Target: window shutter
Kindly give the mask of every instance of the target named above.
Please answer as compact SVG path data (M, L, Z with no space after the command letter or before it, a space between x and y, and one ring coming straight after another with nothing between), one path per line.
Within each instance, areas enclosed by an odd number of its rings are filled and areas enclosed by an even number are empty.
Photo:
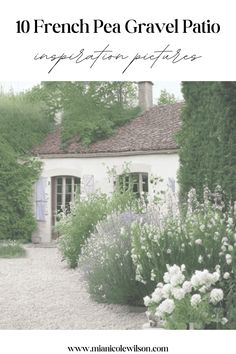
M40 177L36 183L36 219L39 221L45 221L46 209L47 197L46 192L47 178L43 177Z
M84 175L82 178L82 188L83 194L88 195L94 192L94 176L92 175Z

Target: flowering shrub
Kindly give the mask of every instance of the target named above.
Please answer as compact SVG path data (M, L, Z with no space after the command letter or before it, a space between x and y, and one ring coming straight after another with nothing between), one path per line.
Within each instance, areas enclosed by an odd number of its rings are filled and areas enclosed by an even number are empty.
M131 255L131 226L133 221L140 217L140 216L131 212L125 212L120 214L113 214L97 224L95 232L87 241L82 250L79 262L79 266L82 268L89 286L89 291L93 298L100 302L131 304L135 304L142 303L142 299L146 292L142 284L138 283L135 279L135 268L132 262Z
M168 266L163 278L164 283L158 283L155 290L150 297L146 296L143 301L148 308L147 314L153 321L160 322L167 328L172 329L187 329L191 323L194 328L203 329L210 325L217 328L223 328L229 320L224 315L224 311L222 305L224 297L224 293L220 285L220 270L211 273L207 270L200 271L196 270L190 278L186 278L185 273L185 265L180 266L175 265Z
M95 194L90 196L87 200L77 200L75 204L72 208L70 213L66 215L62 215L60 221L56 224L56 229L61 236L59 238L59 247L63 255L64 259L66 259L70 267L75 268L77 265L79 255L81 251L82 246L87 238L94 229L97 222L102 219L106 216L107 202L106 195L100 194Z
M224 276L229 278L236 265L236 234L235 221L232 210L225 213L218 205L210 203L208 199L202 204L197 204L196 200L192 201L191 206L186 214L177 213L177 216L168 216L160 217L160 213L159 208L152 212L151 224L149 216L149 210L147 207L147 214L144 218L144 222L135 224L132 229L132 258L137 269L137 276L138 280L145 283L150 292L154 290L155 285L162 277L166 268L166 264L180 264L185 263L190 275L197 269L209 269L209 271L214 271L215 265L219 265ZM194 202L195 208L191 209ZM156 218L152 217L156 212Z
M87 199L77 199L74 206L71 207L71 212L68 214L62 214L59 221L56 226L56 229L59 233L59 247L64 259L66 259L70 267L74 268L77 266L78 260L82 247L87 239L95 229L96 224L114 211L132 210L135 206L135 201L132 194L128 192L120 194L115 192L112 196L107 196L106 194L96 193L89 195Z
M235 276L236 268L236 237L235 216L231 207L225 208L220 196L219 187L213 195L206 188L204 192L204 202L200 204L197 200L193 190L190 192L188 206L186 213L177 212L175 216L163 215L160 218L160 208L152 209L152 218L149 217L149 208L147 208L147 212L142 223L136 222L132 229L132 258L136 268L136 279L146 285L148 295L155 289L156 285L162 279L167 264L174 264L181 265L183 262L186 266L187 276L191 276L196 270L203 270L208 268L209 272L221 271L221 287L225 295L222 305L229 321L227 326L231 328L236 328L236 302L235 298L236 284ZM205 302L201 302L202 306Z

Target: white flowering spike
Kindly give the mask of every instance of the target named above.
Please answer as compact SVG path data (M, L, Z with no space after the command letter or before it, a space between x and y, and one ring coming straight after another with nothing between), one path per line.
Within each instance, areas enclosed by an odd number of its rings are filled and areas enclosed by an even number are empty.
M218 289L216 288L212 290L210 294L210 302L214 304L216 304L222 300L224 295L224 294L222 289Z

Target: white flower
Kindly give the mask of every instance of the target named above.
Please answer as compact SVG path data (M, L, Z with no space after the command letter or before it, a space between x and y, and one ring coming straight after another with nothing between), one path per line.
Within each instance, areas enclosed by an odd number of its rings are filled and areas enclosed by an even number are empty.
M162 288L164 284L161 282L160 281L157 285L158 288Z
M219 266L221 265L216 265L215 268L216 271L219 271L221 267Z
M172 287L171 284L165 284L162 289L162 295L164 298L168 298L171 292Z
M224 279L229 279L230 278L230 274L227 272L225 272L223 276Z
M180 300L184 298L185 296L185 291L181 288L173 288L172 290L172 294L175 299Z
M195 288L201 285L201 282L199 276L195 275L194 274L191 278L191 280L190 280L193 287L195 287Z
M200 255L198 258L198 263L200 263L200 265L203 261L203 257Z
M171 249L167 249L167 254L171 254Z
M168 272L165 272L163 278L163 279L165 283L169 283L170 281L170 276Z
M154 292L152 294L152 300L157 303L159 303L161 301L162 297L162 289L160 288L156 288Z
M171 285L175 287L176 286L182 284L185 278L185 277L182 273L180 267L176 265L170 266L169 265L167 266L168 272L165 273L163 278L166 283L170 283Z
M158 308L161 313L165 313L170 314L172 313L175 307L174 301L171 299L167 299L165 300L160 304Z
M147 308L151 302L151 298L148 296L147 296L143 298L144 302L144 304Z
M151 273L151 280L154 281L156 276L154 270L152 270Z
M180 285L184 282L185 278L185 277L182 273L178 273L178 274L172 276L170 280L170 284L175 287L175 286Z
M205 225L203 224L201 225L200 226L200 230L203 232L205 229Z
M182 273L183 272L184 272L186 268L186 267L183 263L180 268Z
M228 245L228 251L232 252L234 248L233 247L232 245Z
M182 286L183 289L185 293L190 293L192 289L192 285L190 281L185 281Z
M217 271L213 273L212 276L212 282L214 283L218 281L220 277L220 273L221 272Z
M195 244L200 245L202 245L202 239L197 239L196 241L195 239Z
M230 254L226 254L225 259L226 257L226 262L227 264L231 264L232 262L232 256Z
M221 247L222 252L226 252L226 246L224 245L222 246Z
M226 243L227 245L228 241L228 238L227 237L223 237L221 241L222 243Z
M206 293L207 289L207 288L204 284L200 289L199 287L199 292L204 293Z
M194 307L196 306L201 302L201 298L200 294L196 294L192 295L190 302L192 304L190 305Z
M124 235L125 233L125 228L123 227L121 227L120 232L121 235Z
M221 319L221 324L224 325L228 322L228 319L224 317Z
M216 288L212 290L210 294L210 302L214 304L216 304L223 299L224 293L223 295L223 291L222 289L218 289Z

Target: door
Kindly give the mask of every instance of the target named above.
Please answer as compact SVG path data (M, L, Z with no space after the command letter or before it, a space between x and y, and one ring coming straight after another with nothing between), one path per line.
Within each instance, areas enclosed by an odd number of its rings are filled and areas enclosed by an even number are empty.
M52 178L52 235L53 240L58 237L57 233L55 232L54 227L59 218L59 214L63 212L65 214L69 213L72 206L75 200L76 195L80 194L80 178L72 176L57 176Z

